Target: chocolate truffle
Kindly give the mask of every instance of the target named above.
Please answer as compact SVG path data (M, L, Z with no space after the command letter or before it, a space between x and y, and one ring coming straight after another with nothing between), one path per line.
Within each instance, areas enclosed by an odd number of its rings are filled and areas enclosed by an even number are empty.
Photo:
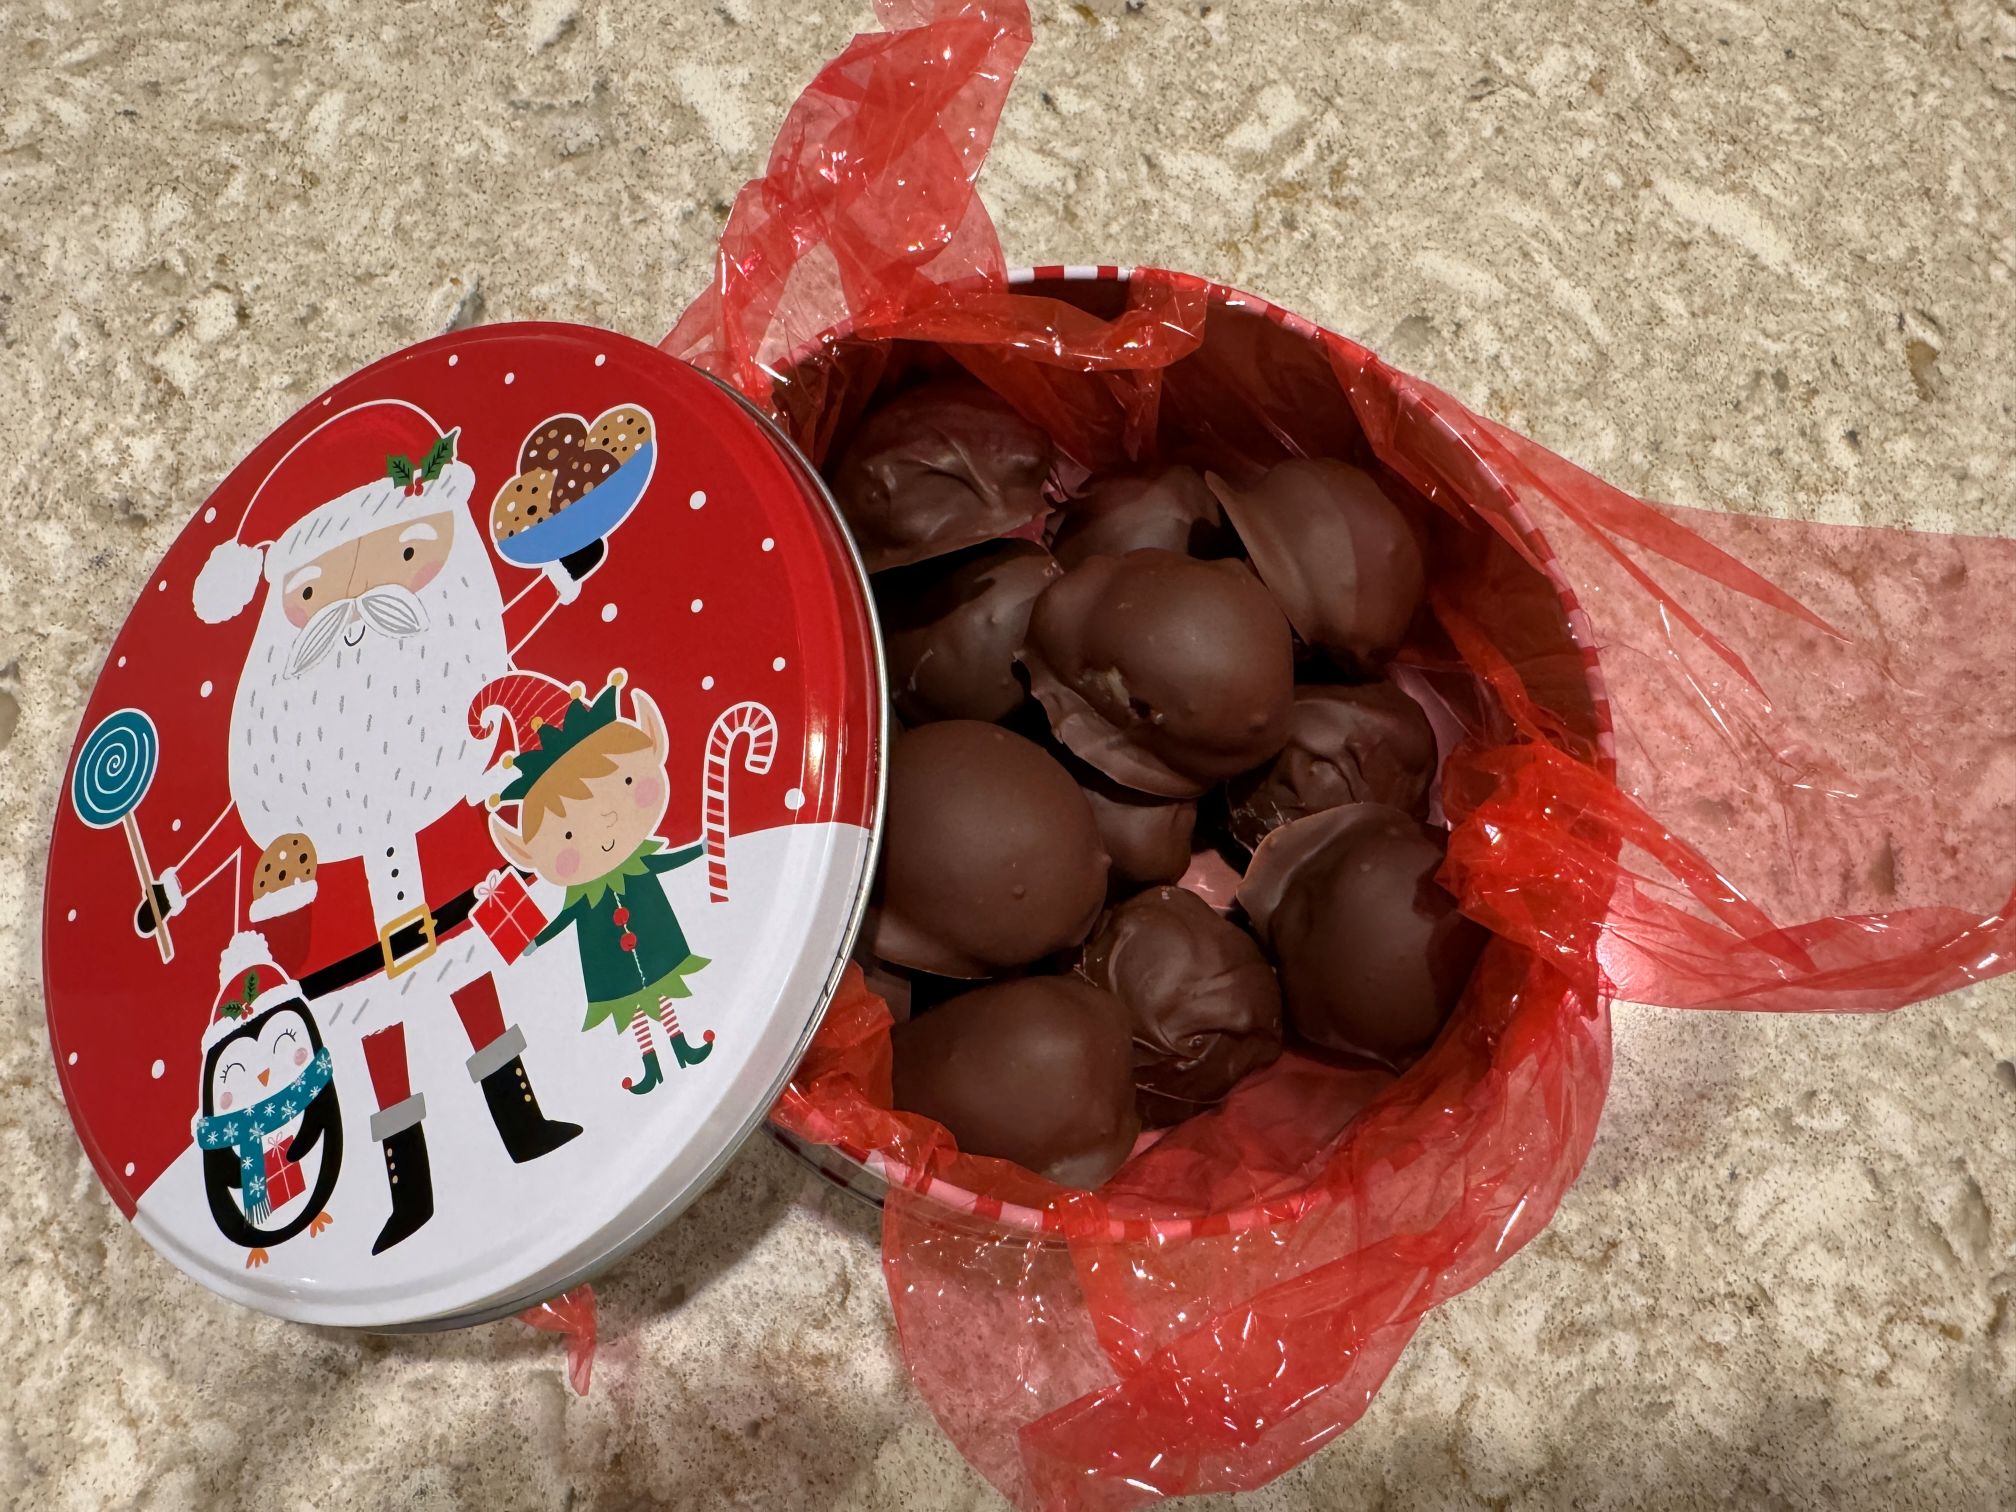
M969 380L936 381L907 392L871 411L832 471L831 488L871 573L911 563L1010 534L1047 513L1042 491L1054 455L1049 438L985 386Z
M1295 459L1276 466L1251 488L1237 489L1215 474L1208 477L1259 574L1305 642L1351 665L1372 669L1389 658L1401 643L1425 595L1425 575L1421 543L1406 513L1383 491L1374 476L1340 461Z
M1194 800L1162 798L1123 786L1081 761L1069 764L1091 807L1094 821L1110 859L1112 879L1140 885L1178 881L1190 865L1198 806Z
M1024 704L1027 694L1015 666L1035 597L1062 572L1041 545L1012 539L966 554L892 572L877 582L889 679L896 710L912 726L942 719L1002 720Z
M1445 854L1446 837L1398 810L1372 803L1336 807L1280 827L1260 845L1236 896L1276 961L1289 1023L1299 1036L1316 1046L1397 1061L1431 1043L1459 998L1487 936L1483 929L1457 912L1455 900L1434 881Z
M1214 783L1272 758L1286 739L1293 684L1293 639L1280 610L1242 562L1197 560L1165 550L1143 549L1116 557L1092 557L1046 589L1035 603L1022 659L1059 742L1121 784L1168 797L1195 797Z
M1235 839L1252 849L1277 827L1313 813L1351 803L1381 803L1423 817L1438 755L1433 731L1421 706L1390 682L1382 681L1358 686L1303 685L1296 688L1287 743L1272 762L1227 783L1229 827Z
M1088 803L1063 766L1035 743L994 725L964 720L936 722L902 734L892 742L888 773L881 893L870 928L869 949L883 960L951 977L975 978L1020 965L1083 942L1105 899L1108 865Z
M1138 548L1159 548L1199 557L1224 555L1233 546L1218 501L1197 470L1177 464L1147 475L1112 475L1095 480L1085 494L1069 503L1051 549L1065 568L1075 567L1093 555L1119 555Z
M963 1152L1011 1160L1065 1186L1095 1188L1126 1161L1138 1133L1126 1009L1114 996L1071 977L1052 976L997 984L961 995L892 1031L893 1088L895 1107L929 1117L947 1128Z
M1190 891L1163 886L1137 895L1106 914L1084 951L1078 970L1089 982L1116 995L1127 1007L1133 1044L1133 1077L1143 1121L1153 1127L1179 1122L1216 1104L1248 1073L1273 1062L1282 1050L1281 995L1273 971L1253 939Z

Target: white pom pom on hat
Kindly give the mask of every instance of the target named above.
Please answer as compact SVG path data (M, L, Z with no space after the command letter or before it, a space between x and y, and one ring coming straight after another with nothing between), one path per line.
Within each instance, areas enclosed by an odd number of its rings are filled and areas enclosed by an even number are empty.
M252 967L272 964L272 956L265 935L257 930L240 930L234 934L220 954L219 967L219 989L233 983Z
M233 618L248 606L256 593L262 572L264 553L260 548L233 539L221 542L213 549L196 577L192 593L193 607L199 619L209 624L218 624Z

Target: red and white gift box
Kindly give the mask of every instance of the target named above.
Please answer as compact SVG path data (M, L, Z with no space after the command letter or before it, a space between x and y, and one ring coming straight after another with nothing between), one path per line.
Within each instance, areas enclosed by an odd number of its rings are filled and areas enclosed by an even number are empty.
M493 871L475 890L477 900L471 916L507 962L516 961L549 920L532 898L524 879L517 871Z
M269 1208L276 1211L284 1204L301 1195L306 1189L306 1181L299 1163L286 1157L290 1138L283 1138L267 1145L264 1151L264 1175Z

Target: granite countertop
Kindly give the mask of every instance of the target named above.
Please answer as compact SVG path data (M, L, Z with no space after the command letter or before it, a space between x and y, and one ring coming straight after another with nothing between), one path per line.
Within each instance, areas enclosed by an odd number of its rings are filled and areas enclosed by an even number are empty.
M377 355L460 322L539 317L592 321L655 340L699 284L733 190L757 169L789 98L868 16L863 6L568 0L60 3L9 6L0 69L0 388L9 543L0 554L0 1255L0 1502L31 1508L997 1506L910 1395L895 1355L868 1214L759 1140L685 1219L600 1285L606 1338L589 1398L568 1395L558 1345L515 1324L395 1341L286 1326L215 1301L151 1254L103 1197L65 1120L37 988L42 852L67 750L98 661L151 565L215 481L302 398ZM1341 330L1641 495L1815 518L2007 531L2016 517L2015 16L1992 0L1922 5L1537 0L1526 6L1046 1L983 186L1016 261L1145 261L1217 275ZM2016 988L1993 983L1887 1018L1785 1020L1619 1008L1615 1084L1593 1159L1549 1232L1484 1285L1431 1315L1362 1425L1249 1502L1277 1508L2006 1508L2016 1496Z

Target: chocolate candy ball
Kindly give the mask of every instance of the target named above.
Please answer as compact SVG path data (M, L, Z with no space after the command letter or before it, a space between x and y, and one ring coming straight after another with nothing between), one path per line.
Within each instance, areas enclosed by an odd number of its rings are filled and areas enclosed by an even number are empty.
M1458 913L1454 899L1433 880L1445 854L1446 837L1398 810L1370 803L1330 809L1276 829L1258 848L1237 896L1276 961L1289 1023L1301 1038L1326 1049L1367 1054L1392 1062L1426 1048L1456 1005L1487 936L1484 930Z
M1118 557L1092 557L1046 589L1035 604L1022 659L1059 742L1121 784L1168 797L1194 797L1213 784L1272 757L1286 739L1293 684L1293 638L1278 606L1241 562L1196 560L1165 550L1144 548Z
M1260 576L1304 641L1351 665L1370 669L1388 660L1401 643L1425 595L1425 575L1421 543L1410 520L1370 473L1333 460L1293 460L1276 466L1251 488L1239 489L1213 474L1208 477Z
M831 487L870 572L878 572L1002 537L1047 513L1042 491L1054 455L1049 438L984 386L968 380L936 381L900 395L871 412L832 470Z
M1131 1071L1127 1010L1114 996L1070 977L1036 977L972 990L897 1028L892 1035L893 1087L895 1107L931 1118L947 1128L963 1152L1011 1160L1065 1186L1094 1188L1125 1163L1139 1130Z
M1095 823L1111 861L1112 879L1139 885L1178 881L1187 871L1192 855L1198 806L1194 800L1161 798L1121 785L1080 761L1070 766L1091 807Z
M1380 803L1423 817L1438 757L1434 733L1421 706L1389 681L1355 686L1303 685L1296 688L1286 745L1270 763L1227 783L1229 828L1236 839L1251 849L1282 824L1349 803Z
M1039 544L1007 540L975 552L903 569L877 581L890 686L897 713L912 726L942 719L1002 720L1022 706L1028 695L1015 667L1035 597L1063 572Z
M1282 1044L1281 994L1273 971L1253 939L1190 891L1163 886L1137 895L1106 914L1084 952L1078 970L1090 983L1113 993L1127 1006L1133 1045L1133 1077L1143 1121L1153 1127L1179 1122L1216 1104L1247 1074L1276 1060Z
M1179 464L1145 475L1113 475L1095 480L1084 495L1068 504L1051 549L1065 568L1075 567L1095 555L1120 555L1135 549L1159 548L1199 557L1224 555L1233 545L1217 499L1196 470Z
M1106 892L1108 864L1087 799L1060 763L1035 743L992 724L943 720L901 734L892 743L889 763L881 892L870 926L869 949L883 960L950 977L976 978L1021 965L1082 942L1100 910Z

